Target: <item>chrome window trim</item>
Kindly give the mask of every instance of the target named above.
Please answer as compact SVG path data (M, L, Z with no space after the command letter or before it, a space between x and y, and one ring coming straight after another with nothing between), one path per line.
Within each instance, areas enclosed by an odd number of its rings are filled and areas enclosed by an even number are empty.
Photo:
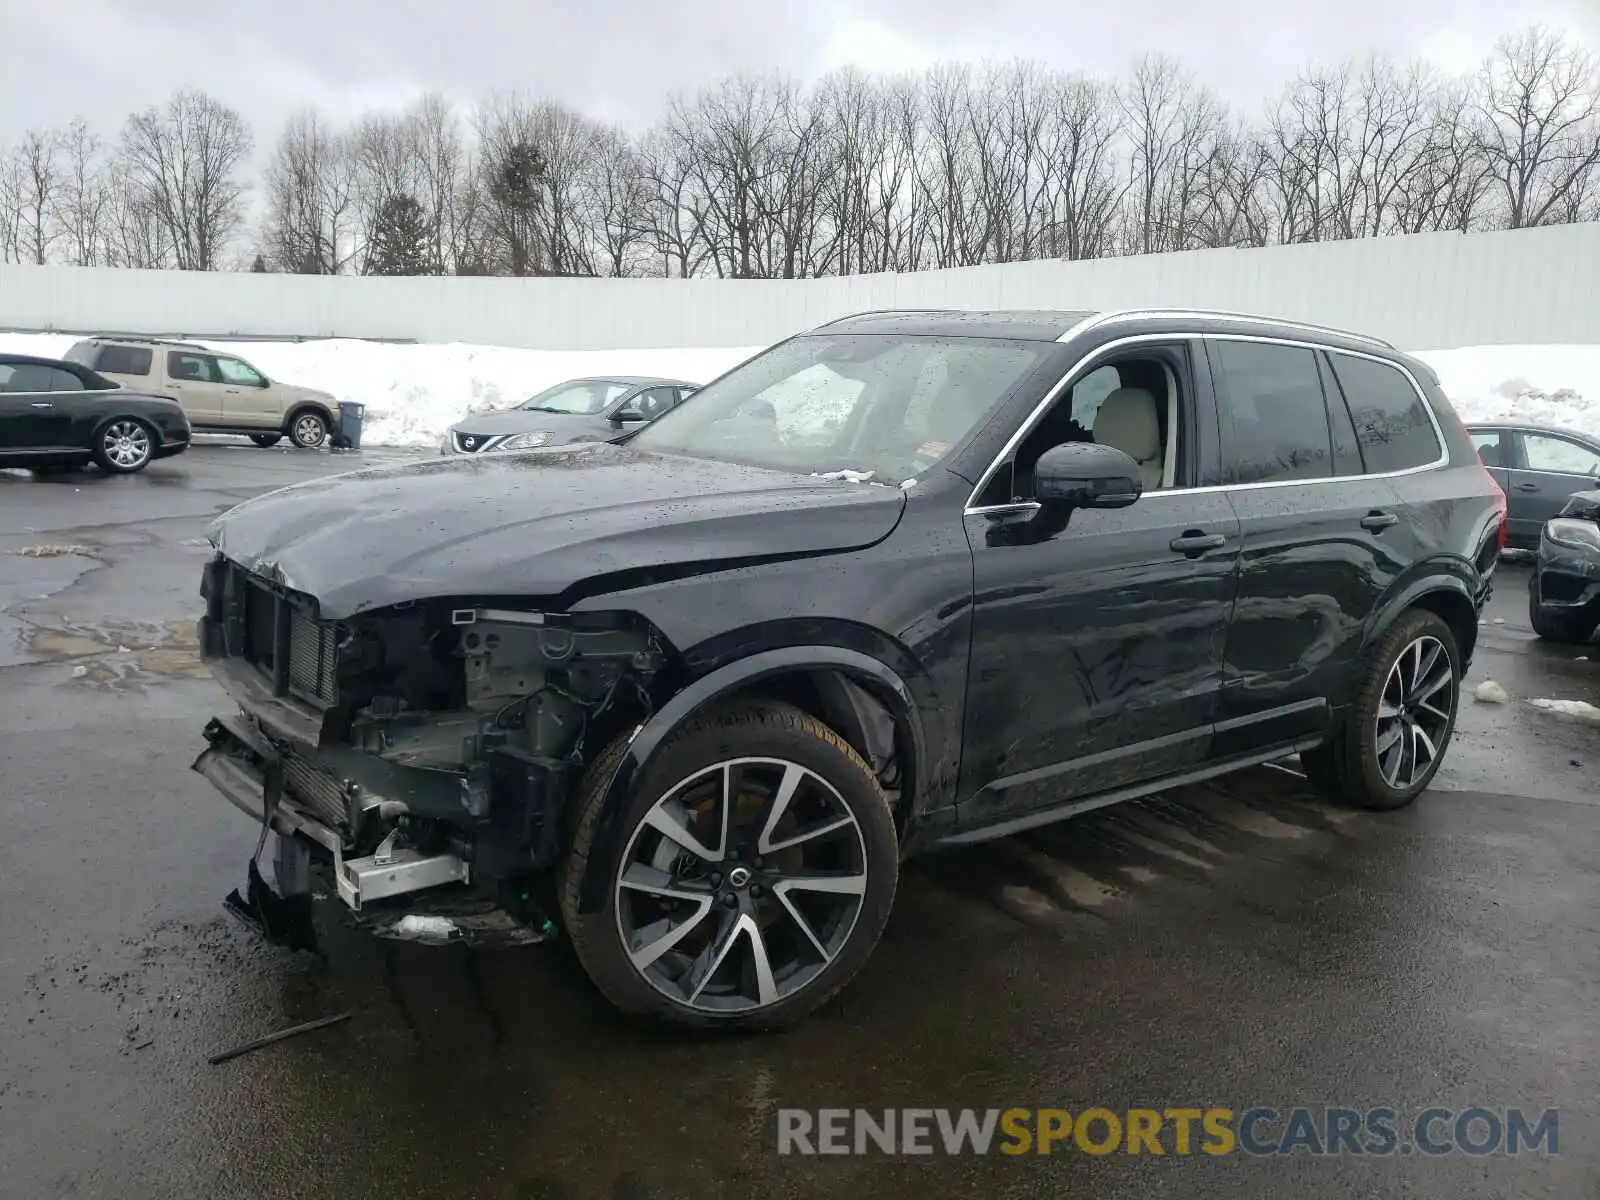
M1236 341L1288 346L1367 359L1398 371L1407 379L1426 413L1440 452L1434 461L1401 470L1309 479L1280 480L1166 489L1141 494L1141 502L1152 496L1178 496L1297 486L1313 486L1402 477L1439 469L1449 464L1449 447L1430 402L1412 372L1405 366L1381 355L1289 338L1263 335L1192 331L1175 331L1155 334L1136 334L1110 341L1090 351L1074 363L1036 405L1022 424L1012 433L973 488L964 507L964 515L991 515L1004 510L1019 510L1021 506L1037 501L1014 501L993 505L979 505L974 503L998 471L1061 395L1098 361L1125 346L1145 343L1203 340Z
M1165 319L1188 320L1200 319L1253 324L1349 338L1390 350L1396 349L1392 343L1374 336L1333 327L1221 310L1164 308L1160 309L1125 309L1096 314L1060 336L1056 341L1065 342L1087 329L1118 320L1146 320Z

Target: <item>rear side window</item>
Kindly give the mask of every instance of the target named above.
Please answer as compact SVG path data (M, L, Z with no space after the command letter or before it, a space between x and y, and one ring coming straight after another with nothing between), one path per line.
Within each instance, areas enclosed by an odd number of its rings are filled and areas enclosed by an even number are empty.
M47 392L53 390L54 376L58 373L57 369L43 364L22 363L0 364L0 392L11 393L24 393Z
M1472 432L1470 436L1482 463L1491 467L1503 467L1507 466L1502 448L1501 434L1498 430Z
M1368 474L1381 474L1421 467L1439 460L1441 448L1421 395L1406 375L1390 364L1335 351L1328 354L1353 419Z
M114 345L101 346L95 362L84 362L83 365L92 365L98 372L146 377L150 372L153 360L153 354L151 348Z
M1220 408L1228 435L1225 453L1225 477L1234 484L1320 479L1333 475L1329 422L1315 354L1310 349L1276 344L1213 339L1207 342Z
M76 392L86 390L83 381L76 373L60 368L51 368L51 390L57 392Z
M167 354L167 373L173 380L185 380L199 382L218 382L213 358L209 356L191 353L172 351Z
M62 356L65 361L72 362L82 366L93 367L93 362L95 343L88 341L81 341L76 343Z

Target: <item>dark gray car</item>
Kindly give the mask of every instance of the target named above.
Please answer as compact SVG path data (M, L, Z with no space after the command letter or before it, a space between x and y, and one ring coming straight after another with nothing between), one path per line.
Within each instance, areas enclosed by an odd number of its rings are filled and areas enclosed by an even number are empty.
M609 440L658 417L679 404L700 385L660 377L606 376L574 379L556 385L507 410L470 415L450 428L441 443L440 454L468 454L529 449L575 442Z
M1573 493L1595 488L1600 475L1600 439L1569 429L1510 421L1470 423L1466 426L1482 460L1508 498L1508 545L1520 549L1536 549L1544 523L1557 515Z

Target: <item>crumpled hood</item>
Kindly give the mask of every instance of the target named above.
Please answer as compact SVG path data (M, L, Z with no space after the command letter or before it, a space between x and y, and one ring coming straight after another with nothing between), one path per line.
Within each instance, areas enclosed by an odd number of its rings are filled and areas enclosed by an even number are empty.
M405 601L480 596L554 598L575 585L611 575L619 589L653 567L713 571L746 560L841 552L870 546L894 530L906 502L900 489L650 453L602 442L519 453L452 457L366 470L295 484L247 501L214 520L207 533L223 556L317 599L324 617L339 618Z
M1558 515L1563 517L1594 520L1600 523L1600 490L1587 490L1575 493L1569 497Z

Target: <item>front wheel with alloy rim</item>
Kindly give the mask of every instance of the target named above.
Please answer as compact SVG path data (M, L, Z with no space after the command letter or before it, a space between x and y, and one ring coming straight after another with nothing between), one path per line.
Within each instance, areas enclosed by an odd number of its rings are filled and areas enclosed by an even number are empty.
M634 784L611 861L589 863L606 792L628 743L621 737L591 766L580 791L572 848L564 865L560 905L569 936L584 969L609 1000L625 1012L692 1027L771 1029L798 1022L841 989L861 968L882 934L897 888L899 856L895 826L886 798L867 763L828 726L795 708L773 703L722 709L690 721L673 736ZM578 884L591 866L606 875L605 904L592 914L578 912Z
M137 419L129 417L111 419L96 435L93 450L94 461L106 472L121 474L133 473L143 469L151 460L156 440L149 427Z
M290 437L295 446L305 449L318 449L326 442L328 434L328 422L320 413L307 410L296 414L290 424Z
M1428 610L1413 610L1400 617L1369 658L1352 713L1330 743L1300 756L1309 781L1330 794L1362 808L1391 811L1408 805L1428 786L1438 769L1452 735L1460 699L1461 664L1457 638L1447 622Z

